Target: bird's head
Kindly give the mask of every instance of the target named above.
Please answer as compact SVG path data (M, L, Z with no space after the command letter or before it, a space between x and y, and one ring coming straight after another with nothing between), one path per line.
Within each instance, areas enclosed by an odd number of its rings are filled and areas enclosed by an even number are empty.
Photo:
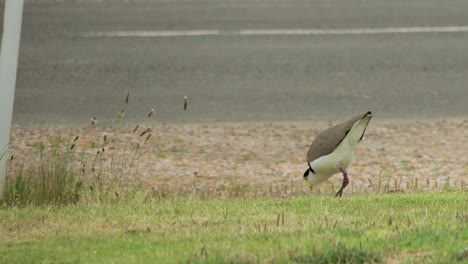
M309 175L311 178L314 173L314 172L310 167L305 171L303 176L304 180L312 193L313 190L313 186L309 179Z

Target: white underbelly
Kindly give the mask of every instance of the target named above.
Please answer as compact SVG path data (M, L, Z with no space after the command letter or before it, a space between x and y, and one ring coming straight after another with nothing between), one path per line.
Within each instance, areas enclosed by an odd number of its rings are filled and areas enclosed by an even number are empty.
M311 182L313 184L318 184L326 180L335 174L340 172L339 167L346 169L354 159L354 151L348 144L342 144L332 153L315 160L310 164L316 174L312 177Z
M340 172L339 167L346 169L354 159L354 151L358 143L364 132L368 122L370 118L364 118L359 121L353 126L351 130L333 152L327 155L321 157L311 162L310 165L315 172L313 176L308 178L310 182L314 185L318 184L326 180L335 174Z

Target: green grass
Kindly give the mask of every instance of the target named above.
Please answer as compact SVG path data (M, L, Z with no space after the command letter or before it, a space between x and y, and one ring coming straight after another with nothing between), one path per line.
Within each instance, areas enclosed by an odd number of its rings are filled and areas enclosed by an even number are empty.
M242 198L230 199L199 198L199 196L155 198L140 197L140 192L128 200L113 203L91 204L81 203L63 206L31 206L17 207L5 206L0 209L0 263L81 262L88 263L258 263L364 263L400 261L407 263L448 263L468 261L468 193L461 191L447 192L378 194L353 196L340 199L326 196L310 196L287 199L273 198L247 199Z

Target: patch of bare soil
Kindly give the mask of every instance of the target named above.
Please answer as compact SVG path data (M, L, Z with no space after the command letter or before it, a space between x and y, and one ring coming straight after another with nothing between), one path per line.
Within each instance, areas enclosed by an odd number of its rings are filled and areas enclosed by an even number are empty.
M330 126L331 122L296 121L292 122L262 122L179 124L156 124L140 125L136 131L134 126L110 126L100 125L81 127L29 127L15 126L12 131L10 151L15 157L10 166L10 172L19 166L36 166L40 163L39 150L53 143L59 134L63 135L62 144L66 144L69 139L79 135L74 151L91 155L104 148L103 160L110 164L116 155L123 155L121 161L129 168L121 176L144 181L145 185L156 191L167 191L178 189L208 192L231 188L248 190L260 193L274 193L286 196L308 192L302 176L307 167L305 157L309 146L318 133ZM408 120L379 120L375 117L369 125L366 134L356 150L356 160L349 166L350 185L345 189L344 194L357 193L402 191L409 189L428 190L439 190L443 188L464 188L468 183L468 119ZM338 189L343 177L338 174L316 188L313 192L330 194ZM144 135L140 135L148 128L152 128Z

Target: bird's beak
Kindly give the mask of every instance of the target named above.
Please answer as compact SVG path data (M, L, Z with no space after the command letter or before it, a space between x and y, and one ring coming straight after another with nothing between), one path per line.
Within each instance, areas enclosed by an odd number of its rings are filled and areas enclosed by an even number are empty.
M313 192L313 186L310 181L306 178L304 176L304 180L309 188L310 192Z

